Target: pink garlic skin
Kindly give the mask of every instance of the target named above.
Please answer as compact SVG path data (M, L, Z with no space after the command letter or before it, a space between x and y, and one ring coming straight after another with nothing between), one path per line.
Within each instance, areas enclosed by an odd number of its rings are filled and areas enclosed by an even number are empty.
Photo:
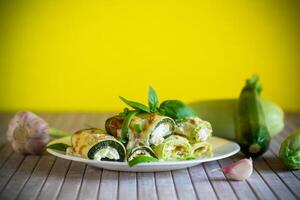
M8 129L6 133L7 139L11 144L14 151L23 154L39 154L42 150L45 145L49 142L50 138L48 132L49 128L47 123L41 118L31 112L19 112L12 118L9 124Z
M250 177L253 171L253 163L251 158L247 159L242 159L223 168L220 168L219 171L222 171L225 175L227 177L230 179L235 180L242 181L240 180L245 180Z

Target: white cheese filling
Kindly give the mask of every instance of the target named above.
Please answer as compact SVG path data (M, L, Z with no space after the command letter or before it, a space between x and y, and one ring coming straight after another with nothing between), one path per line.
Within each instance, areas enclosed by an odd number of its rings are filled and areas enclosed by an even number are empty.
M94 160L100 161L103 158L107 158L112 160L116 160L120 159L120 157L118 151L116 149L109 146L106 147L101 149L94 155Z
M141 155L150 156L150 155L147 151L143 150L136 150L128 159L128 161L130 161L136 157Z
M197 141L206 141L210 135L211 134L211 130L206 127L202 127L195 135L196 142Z
M150 144L157 145L161 144L164 140L164 137L170 134L170 125L168 124L160 124L151 134L151 136L149 142Z

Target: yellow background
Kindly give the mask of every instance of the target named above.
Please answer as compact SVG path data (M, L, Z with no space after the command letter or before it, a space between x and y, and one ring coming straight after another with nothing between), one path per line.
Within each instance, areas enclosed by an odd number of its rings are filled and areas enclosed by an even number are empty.
M300 110L299 71L300 64L299 55L299 3L295 1L206 1L197 0L173 1L110 0L88 1L37 1L1 1L0 24L0 111L28 110L41 111L117 111L124 106L118 98L119 95L135 100L146 102L148 86L152 85L156 90L161 100L178 98L186 102L204 99L237 97L244 84L245 79L256 73L260 75L264 88L263 97L274 101L287 110Z

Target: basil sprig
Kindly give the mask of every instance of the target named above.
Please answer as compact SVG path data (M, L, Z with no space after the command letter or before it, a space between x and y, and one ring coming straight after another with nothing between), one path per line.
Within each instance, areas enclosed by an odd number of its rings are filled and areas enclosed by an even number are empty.
M158 99L157 95L154 89L150 86L149 88L148 97L148 103L150 110L150 112L154 113L158 111L159 102Z
M150 86L149 88L148 97L148 107L145 105L141 103L133 101L128 100L123 97L120 96L120 99L125 103L136 110L140 112L153 113L155 113L173 118L177 122L181 120L185 119L189 117L196 117L197 113L195 112L188 106L182 102L178 100L167 100L163 102L159 105L159 102L158 97L154 89ZM124 115L127 116L127 114ZM127 111L128 113L128 108Z
M160 104L159 110L160 114L165 115L170 117L176 121L181 121L179 120L185 119L189 117L196 117L197 115L191 108L182 102L178 100L166 100Z
M128 100L121 96L118 97L125 103L131 107L137 110L142 111L149 113L150 113L150 109L146 106L145 105L138 102Z

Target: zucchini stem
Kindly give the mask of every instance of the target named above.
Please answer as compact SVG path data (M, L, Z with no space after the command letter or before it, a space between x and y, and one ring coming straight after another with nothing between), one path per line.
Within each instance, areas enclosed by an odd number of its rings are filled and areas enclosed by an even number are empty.
M62 137L70 136L71 134L71 133L64 131L54 128L49 128L49 135L53 137L59 138Z

